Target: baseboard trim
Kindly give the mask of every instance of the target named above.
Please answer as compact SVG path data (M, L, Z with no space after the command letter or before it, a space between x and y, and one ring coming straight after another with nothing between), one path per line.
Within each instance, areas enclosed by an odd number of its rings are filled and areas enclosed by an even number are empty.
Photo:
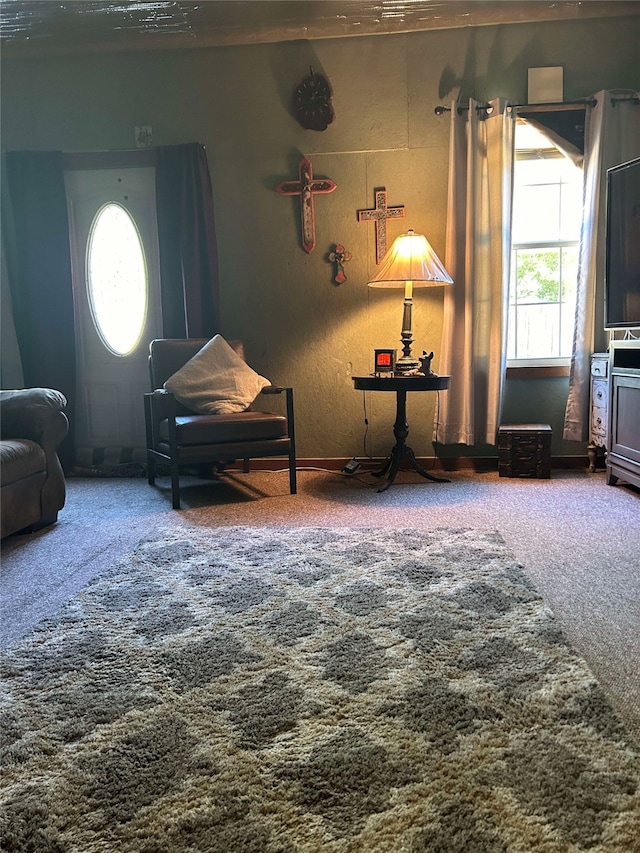
M462 457L448 458L418 457L418 464L428 470L440 470L447 471L470 470L476 472L485 472L497 470L498 464L497 457ZM297 458L297 470L314 469L319 469L331 471L340 471L351 459L342 457L330 457L326 458ZM588 468L589 463L588 456L556 456L551 458L551 467L557 469L577 469ZM285 470L287 466L286 460L276 458L250 459L250 468L254 470ZM381 467L385 460L381 458L364 458L356 457L363 471L375 470ZM241 469L240 462L235 465L230 465L229 469Z

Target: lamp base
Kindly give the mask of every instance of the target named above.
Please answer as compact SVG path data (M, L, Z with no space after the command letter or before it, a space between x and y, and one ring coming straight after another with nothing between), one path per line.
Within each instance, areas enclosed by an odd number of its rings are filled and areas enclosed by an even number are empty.
M396 375L405 375L418 373L420 369L420 362L412 356L411 350L411 346L413 342L412 321L412 310L413 304L411 296L405 295L403 310L403 318L401 334L402 354L396 361L395 368Z

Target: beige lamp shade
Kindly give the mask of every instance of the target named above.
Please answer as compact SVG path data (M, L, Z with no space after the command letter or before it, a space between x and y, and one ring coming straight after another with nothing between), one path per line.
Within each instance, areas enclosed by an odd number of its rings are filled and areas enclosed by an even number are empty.
M411 230L396 238L392 246L385 256L376 274L367 284L372 287L404 287L410 281L414 287L453 284L453 280L447 272L433 248L424 235L417 234Z
M412 229L397 238L383 259L377 274L367 283L372 287L404 287L404 299L401 338L404 353L395 363L395 373L410 375L420 371L420 362L412 357L411 348L413 342L412 319L413 300L412 293L414 286L420 287L453 284L452 280L425 236L416 234ZM431 373L429 366L427 370Z

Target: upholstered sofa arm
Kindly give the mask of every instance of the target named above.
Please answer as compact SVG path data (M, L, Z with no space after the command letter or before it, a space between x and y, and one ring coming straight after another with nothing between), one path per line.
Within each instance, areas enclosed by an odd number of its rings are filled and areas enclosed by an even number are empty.
M69 426L64 410L67 404L65 396L57 390L45 388L30 388L24 389L0 391L0 434L2 439L12 438L27 439L37 442L47 451L55 451L67 434Z
M14 493L5 495L3 481L3 507L2 536L29 526L40 527L55 521L59 510L65 505L66 489L65 477L58 455L58 447L69 432L69 422L64 411L67 401L64 395L56 390L45 388L24 389L0 391L0 439L15 442L18 446L32 441L41 447L45 455L46 477L34 496L32 487L22 486L20 481L6 487Z

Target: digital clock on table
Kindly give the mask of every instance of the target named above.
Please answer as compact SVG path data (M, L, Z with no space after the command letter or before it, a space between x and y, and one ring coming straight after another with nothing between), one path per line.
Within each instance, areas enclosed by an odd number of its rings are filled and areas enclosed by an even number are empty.
M374 349L374 374L389 373L393 374L395 369L396 355L396 349Z

